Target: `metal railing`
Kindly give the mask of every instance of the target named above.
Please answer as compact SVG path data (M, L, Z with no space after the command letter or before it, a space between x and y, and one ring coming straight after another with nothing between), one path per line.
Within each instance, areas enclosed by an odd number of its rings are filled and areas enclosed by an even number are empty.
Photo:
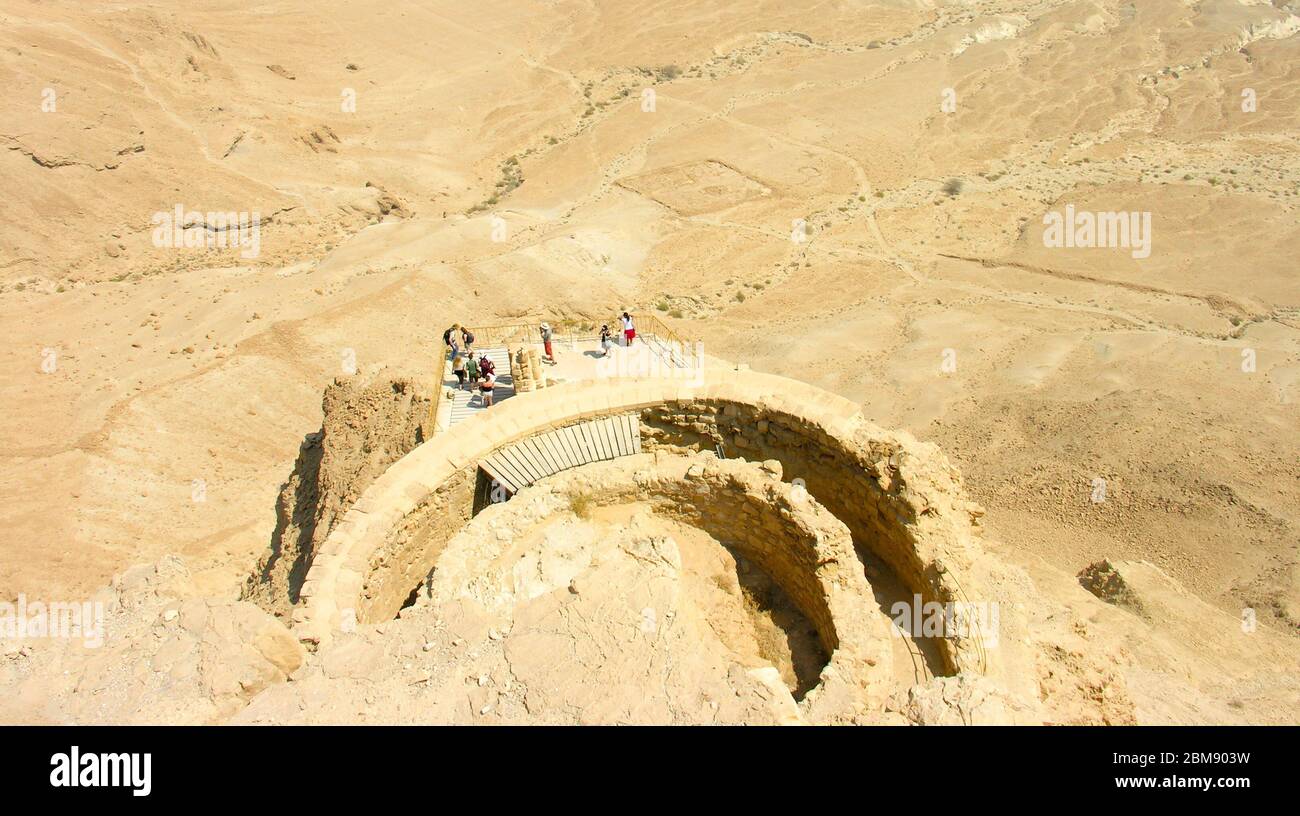
M441 354L437 356L435 366L433 390L428 426L429 430L428 437L430 438L438 432L437 422L440 405L445 398L446 387L444 382L445 372L445 366L448 350L444 345Z
M675 366L684 368L699 364L698 350L693 350L688 343L661 319L653 314L633 316L637 338L655 348ZM621 333L621 315L608 322L616 335Z
M524 323L506 324L478 327L466 327L470 333L474 335L474 347L492 347L517 345L521 342L533 342L538 341L540 322L535 323Z
M506 324L467 328L475 336L474 347L517 346L524 343L540 343L540 320L535 322ZM673 358L679 358L688 347L687 341L653 313L634 317L638 338L643 338L662 345L665 350L673 350ZM582 319L559 319L550 321L556 343L577 340L593 340L598 338L601 322L607 323L616 336L621 335L621 317L616 315L606 321L593 321Z

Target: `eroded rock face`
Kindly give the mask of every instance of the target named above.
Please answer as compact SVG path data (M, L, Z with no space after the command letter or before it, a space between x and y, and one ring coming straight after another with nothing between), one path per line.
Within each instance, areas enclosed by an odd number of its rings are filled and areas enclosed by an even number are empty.
M964 674L952 677L938 677L925 684L917 685L908 690L904 710L909 721L919 725L984 725L1026 723L1034 722L1032 710L1021 702L1010 697L1005 690L986 679L975 675Z
M313 554L343 514L388 466L418 445L429 431L431 398L415 379L378 374L337 378L325 391L322 402L323 421L321 430L304 438L297 462L276 503L277 523L270 549L246 584L243 596L280 617L286 617L296 602Z

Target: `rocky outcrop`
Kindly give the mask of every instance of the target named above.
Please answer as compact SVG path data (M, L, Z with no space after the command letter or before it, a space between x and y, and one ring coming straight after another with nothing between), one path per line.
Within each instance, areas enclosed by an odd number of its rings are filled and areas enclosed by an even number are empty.
M1142 602L1129 585L1121 571L1109 560L1104 559L1090 565L1078 574L1080 585L1102 600L1128 610L1141 617L1150 616Z
M431 397L414 379L388 376L382 373L369 377L362 375L339 378L324 391L322 428L304 439L292 474L283 487L276 505L277 521L270 548L247 583L243 596L279 617L286 617L295 603L314 553L339 519L369 485L393 463L421 443L430 429Z

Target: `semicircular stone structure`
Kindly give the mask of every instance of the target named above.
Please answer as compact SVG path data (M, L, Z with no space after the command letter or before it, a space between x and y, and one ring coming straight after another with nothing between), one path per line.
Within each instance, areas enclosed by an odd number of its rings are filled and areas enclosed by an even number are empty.
M442 549L473 517L479 462L507 445L583 421L639 412L645 450L694 451L721 449L727 457L779 462L785 479L805 490L849 528L855 546L882 559L906 588L927 604L968 604L984 598L971 566L984 555L975 526L983 511L966 497L959 474L935 445L919 442L909 434L886 430L865 419L856 403L784 377L716 366L690 378L615 378L567 384L512 399L429 440L395 463L371 485L330 534L311 564L294 617L295 634L310 647L328 640L335 631L394 618L415 589L432 570ZM943 638L938 644L944 672L1001 675L998 651L987 649L978 630Z
M449 541L428 584L427 598L422 595L414 606L428 608L472 596L509 609L516 600L514 593L502 591L488 578L492 591L477 593L466 588L491 575L510 549L532 526L572 508L575 498L594 506L644 502L662 516L677 519L722 541L776 583L811 624L828 658L815 685L801 702L789 704L801 713L796 722L851 722L855 714L884 705L892 675L891 637L886 618L876 609L872 589L863 572L848 529L801 488L781 480L779 466L706 456L682 456L661 450L582 465L547 478L514 500L489 505ZM675 544L667 544L673 555L651 548L637 555L649 561L682 560Z

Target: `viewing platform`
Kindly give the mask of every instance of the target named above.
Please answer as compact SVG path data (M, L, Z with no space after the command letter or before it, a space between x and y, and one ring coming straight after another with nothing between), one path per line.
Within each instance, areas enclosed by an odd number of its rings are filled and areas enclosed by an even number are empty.
M614 344L607 352L601 348L598 327L554 324L552 346L555 357L554 363L542 359L540 388L548 388L567 383L608 379L656 376L688 377L703 366L703 356L697 344L688 344L657 318L637 318L637 335L630 346L626 345L622 330L614 330ZM477 341L471 349L479 359L486 357L495 364L496 386L493 393L493 406L514 397L532 384L531 378L522 384L515 382L519 374L517 362L511 359L522 350L534 350L539 357L544 354L539 323L468 328ZM492 408L485 403L478 387L461 386L453 371L450 353L444 349L441 384L434 403L435 431L442 432ZM615 319L608 322L612 329L622 324Z

